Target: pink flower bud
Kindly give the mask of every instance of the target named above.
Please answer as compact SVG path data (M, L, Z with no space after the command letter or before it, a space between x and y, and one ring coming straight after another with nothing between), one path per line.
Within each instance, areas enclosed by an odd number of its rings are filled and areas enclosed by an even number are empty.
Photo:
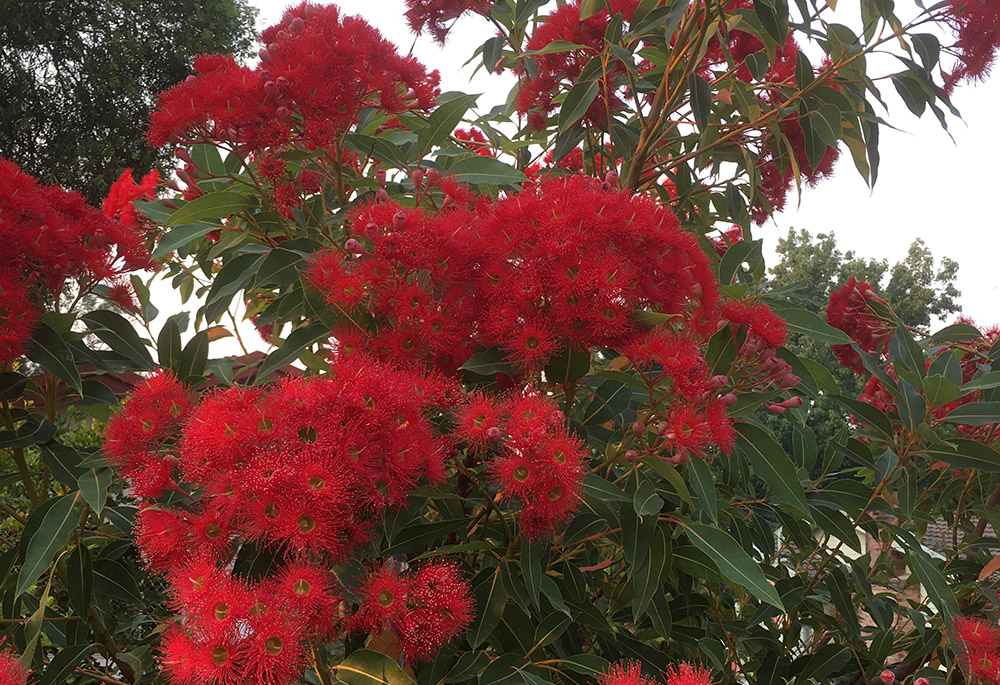
M625 452L624 457L627 461L634 462L638 459L638 451L631 449Z
M660 422L657 426L657 434L663 436L669 429L669 423L665 422Z
M737 396L733 393L728 393L720 397L719 402L721 404L724 406L730 406L736 403L738 400Z
M276 115L281 119L286 119L290 117L290 112L289 108L285 106L281 106L276 109Z
M406 225L407 219L405 212L399 211L393 215L393 228L396 230L400 230Z
M383 169L378 169L375 174L376 180L380 186L380 187L384 188L386 183L386 171Z
M498 427L494 426L488 429L486 434L488 439L492 441L498 441L502 436L501 430Z
M607 185L616 186L619 180L619 176L617 172L613 170L609 170L606 174L604 181Z
M429 184L433 185L437 181L440 176L440 172L436 169L432 168L426 172L426 178Z
M783 378L780 385L780 389L786 389L797 386L801 379L797 376L788 372Z
M389 198L387 191L384 189L379 189L376 193L376 200L383 203L388 202Z
M787 408L778 404L771 404L767 406L767 410L775 414L782 415L787 412Z
M914 685L930 685L929 681L927 678L921 677L919 678L918 678L914 681Z
M287 41L290 36L290 34L286 31L282 30L277 33L277 39L280 41Z
M185 81L187 82L191 82L197 80L197 76L192 74L186 77Z
M292 20L289 27L292 33L297 34L301 33L305 26L304 20L300 17L296 17L296 18Z
M645 429L645 424L640 421L635 421L632 425L632 430L636 435L640 435L644 433Z
M378 225L372 222L370 222L365 225L364 229L366 234L370 236L375 235L378 231Z
M611 190L611 184L607 182L603 182L601 186L602 191L606 192Z
M712 377L706 384L706 388L710 391L718 390L726 386L728 382L728 377L720 374Z
M345 243L345 249L348 253L353 254L365 254L366 252L365 248L354 238L349 238Z
M887 685L891 685L895 680L895 674L891 670L885 669L880 675L880 680Z
M670 458L670 462L675 465L682 465L688 461L689 457L687 453L682 452L674 455Z
M420 169L417 169L412 172L411 177L413 181L415 189L420 190L424 176L424 172Z
M273 81L269 80L264 83L264 89L267 96L273 99L277 97L278 93L277 84Z
M182 161L188 164L193 164L193 161L187 149L182 147L177 147L174 152L175 156Z
M787 408L796 408L801 407L803 402L801 397L795 396L784 401L780 403L780 406L783 406Z
M270 52L267 48L261 48L258 54L262 62L266 64L270 64L272 60Z

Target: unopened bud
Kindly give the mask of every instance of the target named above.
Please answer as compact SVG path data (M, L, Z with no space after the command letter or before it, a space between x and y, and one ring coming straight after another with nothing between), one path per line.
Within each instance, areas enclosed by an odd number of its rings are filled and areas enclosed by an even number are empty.
M718 390L726 386L728 382L728 376L719 374L721 375L712 376L706 384L706 388L710 391Z
M914 681L914 685L930 685L929 681L927 678L921 677L919 678L918 678Z
M406 225L407 217L404 211L399 211L393 215L393 228L396 230L402 229Z
M296 18L292 20L289 27L292 33L296 34L301 33L304 28L305 24L304 20L300 17L296 17Z
M378 169L375 174L376 180L380 187L384 188L386 183L386 171L383 169Z
M660 422L657 426L657 434L662 436L667 432L669 428L669 423L665 422Z
M420 169L415 169L411 175L414 185L415 189L420 190L424 176L424 172Z
M782 415L787 412L787 408L778 404L771 404L767 406L767 410L778 415Z
M783 406L787 408L798 408L802 406L803 402L802 398L799 396L794 396L780 403L780 406Z
M606 172L604 180L605 183L612 186L616 186L619 180L619 176L617 172L613 170Z
M286 119L290 117L290 111L288 107L284 106L281 106L276 109L276 115L281 119Z
M561 425L565 423L565 414L560 410L555 410L550 414L549 419L550 424L557 426Z
M641 421L635 421L632 425L632 430L636 435L640 435L644 433L645 429L645 424Z
M366 234L370 236L375 235L378 231L378 225L372 222L370 222L365 225L364 229Z
M276 83L273 81L269 80L264 83L264 89L267 96L273 99L277 97L278 93L278 89Z
M880 680L887 685L891 685L895 680L895 674L891 670L885 669L880 675Z
M193 161L187 149L183 147L177 147L174 152L175 157L176 157L187 164L193 164Z
M624 455L625 459L631 462L635 462L638 458L638 452L632 449L628 449Z
M675 465L682 465L688 461L689 457L687 453L680 452L674 455L670 458L670 462Z
M263 48L259 50L259 56L262 62L266 64L271 64L271 54L267 48Z
M724 406L730 406L736 403L738 400L737 396L733 393L728 393L720 397L719 403Z
M366 252L365 248L354 238L349 238L345 243L345 249L348 253L353 254L365 254Z
M380 188L376 193L376 201L383 203L388 202L389 198L388 194L386 190Z
M277 39L280 41L287 41L290 36L290 34L286 31L282 30L277 33Z
M197 80L197 76L192 74L186 77L185 81L187 82L191 82Z
M436 169L432 168L426 172L426 179L429 184L433 185L437 181L440 176L440 172Z
M801 379L796 375L790 373L785 375L782 379L779 389L786 389L794 387L798 385Z
M492 426L487 430L486 434L488 439L492 441L498 441L502 436L501 430L497 426Z
M177 209L178 207L172 200L168 199L163 199L162 202L163 206L168 208L171 209Z
M601 186L602 191L606 192L611 190L611 184L607 182L603 182Z

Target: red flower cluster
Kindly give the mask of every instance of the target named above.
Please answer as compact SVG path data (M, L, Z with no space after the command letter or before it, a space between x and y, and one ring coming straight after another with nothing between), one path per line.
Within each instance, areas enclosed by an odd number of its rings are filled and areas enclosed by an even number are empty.
M886 351L891 331L869 306L871 302L882 305L886 304L884 300L876 295L871 285L865 281L859 281L852 275L842 287L831 293L826 314L827 321L830 325L843 331L855 341L861 349L870 354L882 355ZM832 349L842 365L860 374L864 371L860 356L850 345L834 345Z
M416 373L369 362L337 365L325 378L285 380L269 389L234 387L213 392L194 404L181 384L166 372L153 373L134 393L108 425L104 451L121 470L137 496L147 499L136 518L136 542L150 568L167 573L172 605L184 618L164 639L164 663L176 683L285 683L302 672L306 636L332 634L341 628L340 593L327 568L367 541L369 529L387 507L399 507L420 478L442 479L445 443L435 435L427 414L433 407L450 404L451 386ZM276 572L250 583L232 562L252 547L274 554ZM156 500L173 489L191 500L184 506ZM435 577L440 585L451 577L443 571Z
M429 73L412 57L402 55L370 25L357 17L342 17L336 5L318 6L305 2L287 11L280 23L262 32L261 62L253 69L237 64L233 57L216 55L198 57L195 62L196 75L164 92L150 122L148 137L154 147L170 142L200 142L204 137L253 150L287 146L291 143L330 148L338 135L352 125L363 107L376 106L392 114L414 107L428 108L437 94L438 73Z
M127 227L137 227L138 220L133 202L153 198L160 179L158 170L154 169L147 173L138 184L134 182L132 170L126 170L111 187L107 196L103 202L101 208L105 216L118 221Z
M667 315L674 315L703 331L714 326L718 298L716 280L708 259L691 235L682 230L673 212L650 199L609 189L596 179L575 175L548 180L497 203L478 223L482 257L477 288L484 302L478 331L481 344L501 346L511 360L526 368L537 368L551 355L566 347L618 346L639 332L631 317L634 310L648 307Z
M467 148L479 155L484 156L495 157L495 153L491 148L490 143L486 136L478 129L469 127L468 129L463 128L459 128L454 131L452 135L457 139L465 142Z
M945 76L945 90L950 93L959 82L982 80L989 74L996 57L996 53L1000 48L1000 4L992 0L951 0L944 9L946 22L956 34L956 41L949 49L956 57L958 62L953 71Z
M445 22L451 21L469 12L487 13L495 0L406 0L407 8L405 15L413 31L419 34L426 28L439 42L443 43L450 27Z
M963 671L971 682L983 685L1000 685L1000 628L996 624L985 619L970 617L960 617L955 619L949 632L952 643Z
M489 205L483 203L471 210L459 207L431 215L420 209L404 209L393 203L368 205L350 214L355 236L344 246L349 254L325 253L317 257L308 275L309 283L354 321L359 309L376 319L377 331L373 334L357 325L335 332L342 351L365 350L384 358L420 358L434 360L442 370L453 370L470 355L474 344L501 347L511 361L526 369L537 369L562 348L620 345L637 333L631 312L647 306L689 322L704 332L716 325L717 285L708 259L672 213L652 200L607 189L603 183L581 175L551 179Z
M470 233L475 215L459 207L431 214L419 208L404 209L395 203L366 205L348 214L356 237L348 239L344 252L318 253L306 276L310 285L322 294L330 305L344 313L345 325L334 331L341 357L363 352L388 360L420 359L432 362L440 369L451 374L471 353L471 337L477 310L475 294L469 292L476 264L476 245ZM378 326L370 331L364 322L373 317Z
M537 68L529 71L520 68L521 82L516 102L518 113L527 114L529 126L537 130L545 128L547 115L554 109L553 100L563 87L576 83L588 61L603 49L606 31L611 18L606 8L584 20L580 19L580 0L574 0L556 9L538 24L525 46L526 51L541 50L554 41L560 40L585 47L563 52L530 56ZM601 90L583 117L599 128L608 126L608 111L616 109L621 103L614 92L625 73L624 66L617 62L601 82ZM639 5L639 0L611 0L610 5L613 13L622 12L625 19L629 20Z
M4 246L0 260L0 366L5 366L22 354L40 314L45 290L57 298L68 279L80 279L82 289L88 289L102 281L110 281L130 271L151 267L143 236L124 223L112 219L86 203L81 195L54 185L43 185L11 162L0 159L0 245Z
M576 509L583 480L583 467L587 454L583 443L567 431L564 414L547 398L533 393L522 393L499 399L476 393L457 413L456 435L469 445L470 451L495 455L487 466L505 501L515 500L521 504L520 531L531 540L548 535Z
M623 661L611 665L602 673L598 675L598 685L654 685L655 680L642 674L640 663L632 661ZM671 666L667 671L666 685L712 685L711 671L703 667L682 662L677 666Z
M395 636L405 661L410 663L432 659L443 646L466 629L475 615L469 586L458 567L448 562L433 562L422 566L417 572L403 574L387 565L369 575L358 592L362 604L351 620L351 628L377 635L390 630Z
M4 650L0 652L0 685L27 685L29 672L12 652Z

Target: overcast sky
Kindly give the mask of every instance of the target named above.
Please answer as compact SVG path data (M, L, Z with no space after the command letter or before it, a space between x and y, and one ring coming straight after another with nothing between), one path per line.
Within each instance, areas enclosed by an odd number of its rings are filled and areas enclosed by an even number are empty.
M897 99L886 98L890 105L888 120L902 130L882 129L880 177L873 192L868 189L845 150L832 178L803 194L799 207L793 195L786 210L753 234L764 239L769 265L774 263L773 247L792 228L805 228L812 233L835 232L839 247L866 257L900 260L915 237L924 239L936 257L947 256L960 263L958 283L963 311L983 325L1000 322L996 302L1000 296L999 250L1000 216L993 201L1000 196L996 174L996 161L1000 156L1000 139L995 132L1000 106L1000 78L995 76L983 84L958 88L953 101L965 120L952 119L949 125L954 143L931 114L917 120ZM452 31L444 48L425 37L415 39L404 21L404 0L341 0L337 3L345 13L364 16L403 51L411 49L426 66L441 71L442 89L481 93L479 112L503 101L512 85L511 76L497 78L482 70L470 81L472 67L460 67L492 32L487 21L477 16L464 17ZM259 26L263 28L279 20L288 3L282 0L251 0L260 9ZM894 90L887 82L882 82L882 92ZM225 353L213 345L213 354Z

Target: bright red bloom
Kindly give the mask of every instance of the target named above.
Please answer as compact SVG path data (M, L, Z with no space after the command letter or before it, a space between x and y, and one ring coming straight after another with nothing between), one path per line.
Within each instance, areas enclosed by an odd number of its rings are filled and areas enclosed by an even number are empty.
M408 22L413 31L418 34L422 33L425 28L433 35L438 42L444 43L449 27L444 23L456 19L462 15L470 12L487 13L495 0L405 0L408 8L405 14Z
M29 672L20 662L14 654L6 650L0 651L0 685L26 685L28 680Z
M737 327L744 327L751 333L759 337L772 347L779 347L785 342L787 335L787 326L785 321L777 315L764 303L757 303L747 300L736 300L724 299L722 307L722 316Z
M133 201L153 198L159 182L159 170L153 169L141 178L140 183L136 184L133 178L133 172L129 168L112 185L107 196L103 202L101 208L104 214L110 218L116 219L126 226L135 227L137 220Z
M328 571L319 567L301 562L289 564L276 579L276 597L286 611L291 611L303 621L310 630L324 637L333 636L339 622L338 607L340 603L340 596L336 589L335 581Z
M686 662L682 662L677 666L672 666L668 669L667 674L666 685L711 685L712 682L711 671L699 665L693 665Z
M654 685L655 680L642 674L640 663L633 661L624 661L613 664L603 671L597 678L599 685Z
M40 315L39 307L29 295L26 285L13 270L0 266L0 367L5 367L26 352L26 344L30 339Z
M953 71L945 76L945 90L950 93L960 81L981 81L989 74L995 60L997 51L1000 47L1000 5L993 0L950 0L945 10L945 22L950 25L956 36L956 42L947 49L954 54L958 61Z
M408 611L398 626L398 632L403 655L409 663L432 660L441 648L454 638L464 632L474 617L474 608L470 593L470 587L457 566L447 562L432 562L421 567L413 577L408 600Z
M826 315L829 324L845 332L867 353L880 355L885 351L891 331L878 317L871 307L870 303L885 306L885 301L876 295L872 286L865 281L859 281L852 275L842 287L831 293ZM860 357L849 345L834 345L833 350L840 363L860 374L864 369Z
M960 665L968 678L973 682L979 682L989 685L997 685L1000 681L1000 628L994 623L985 619L972 617L960 617L953 620L949 634Z
M391 629L399 623L408 611L407 604L411 589L411 579L400 574L399 571L387 564L370 574L357 592L360 599L360 608L353 616L351 622L354 629L377 634L385 630Z
M286 685L300 677L306 665L306 654L302 629L292 618L275 612L269 611L252 617L248 622L250 635L241 641L236 658L243 663L244 682L249 682L273 685Z

